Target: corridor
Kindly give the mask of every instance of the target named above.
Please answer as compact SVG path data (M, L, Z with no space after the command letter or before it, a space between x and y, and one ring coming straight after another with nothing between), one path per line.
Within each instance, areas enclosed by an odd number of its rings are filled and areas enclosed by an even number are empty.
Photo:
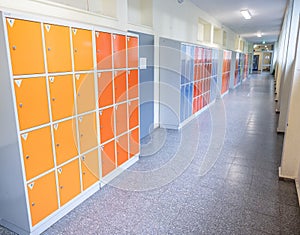
M238 88L224 97L223 102L219 100L196 119L186 126L180 132L158 129L149 137L143 140L142 155L139 161L122 175L79 206L45 232L44 234L193 234L280 234L285 235L300 234L300 215L294 183L278 181L278 170L282 148L283 136L276 134L277 117L275 113L273 77L266 75L253 75ZM0 234L13 234L0 226Z

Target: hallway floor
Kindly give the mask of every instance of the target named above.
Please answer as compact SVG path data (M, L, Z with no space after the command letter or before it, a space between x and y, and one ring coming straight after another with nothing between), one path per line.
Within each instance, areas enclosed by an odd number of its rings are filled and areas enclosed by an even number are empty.
M276 133L277 117L274 110L273 86L273 77L264 75L254 75L238 88L227 95L201 114L198 118L187 125L180 131L176 131L159 129L155 130L151 137L144 139L140 161L115 180L94 195L46 231L44 235L71 234L239 234L244 235L251 234L265 234L300 235L300 212L294 183L278 181L278 169L280 162L283 136ZM14 234L4 229L0 227L0 234Z

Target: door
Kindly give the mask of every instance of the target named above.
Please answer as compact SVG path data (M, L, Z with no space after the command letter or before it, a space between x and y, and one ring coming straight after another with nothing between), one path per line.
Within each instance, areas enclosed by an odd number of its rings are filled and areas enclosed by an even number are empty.
M96 47L97 65L97 69L99 70L112 69L112 36L110 33L102 32L98 32L97 30L96 35Z
M34 226L58 209L58 202L56 182L55 174L56 173L52 172L32 182L27 185L28 196L28 200L30 211L31 216L32 226Z
M138 48L139 41L138 37L128 36L127 39L127 46L128 64L128 68L138 68L138 62L139 50L139 46Z
M104 143L113 138L114 138L114 121L115 123L114 116L114 109L113 107L109 107L111 108L104 109L100 111L100 135L101 143Z
M259 61L259 55L254 55L253 58L253 71L258 71Z
M80 142L80 153L84 153L98 146L96 122L96 117L95 113L91 113L83 116L80 116L78 119L79 136Z
M52 76L48 78L49 85L50 91L50 99L52 115L52 120L55 121L75 115L74 96L73 79L73 75L65 75L63 76Z
M98 149L97 149L81 157L81 166L82 178L83 190L85 190L87 189L99 181L99 166Z
M94 110L96 109L95 93L94 74L91 73L87 74L75 74L76 91L77 107L77 111L79 114Z
M16 104L18 113L18 117L20 128L20 130L23 130L37 126L48 123L50 120L49 115L48 100L46 84L46 81L44 77L37 78L33 78L19 79L14 81L15 94L16 98Z
M32 131L28 133L21 135L21 139L23 155L23 160L25 168L26 180L29 180L53 168L54 166L54 162L52 148L51 131L49 126L36 130Z
M9 46L13 75L39 74L45 73L44 59L42 38L41 23L37 22L22 20L18 19L6 18L8 37Z
M119 166L126 162L129 158L128 152L128 134L126 134L119 137L116 142L117 148L117 165Z
M98 99L99 107L102 108L106 106L109 106L113 104L113 85L112 80L113 82L112 73L113 72L101 72L103 73L98 73Z
M78 158L70 163L67 164L62 167L58 168L57 172L58 174L59 189L60 197L60 205L62 206L64 205L75 197L81 192L80 177L79 163Z
M81 71L92 70L94 66L93 65L93 56L92 35L92 31L83 29L72 28L73 53L74 61L74 67L75 71Z
M114 83L115 95L115 101L116 103L123 102L127 100L127 92L126 71L124 70L120 71L115 71Z
M54 137L56 156L56 164L59 165L77 156L78 156L77 134L76 127L76 122L75 118L70 120L59 123L53 125Z
M127 110L127 103L123 103L116 106L116 136L118 136L125 132L127 132L128 128L127 123L128 123Z
M70 38L70 28L65 26L54 25L48 24L44 24L44 31L45 43L47 63L48 71L49 73L70 72L72 71L71 47Z
M139 128L132 130L130 133L129 139L130 143L130 158L131 158L137 155L138 153L139 155L140 149L140 143Z
M132 129L138 126L139 124L139 105L138 100L133 100L128 102L129 114L129 129Z
M104 177L111 172L116 168L115 149L115 142L116 141L112 140L101 147L101 154L102 172L102 177Z
M126 37L125 35L115 34L113 36L113 41L114 63L114 67L115 69L126 68Z
M138 74L138 70L129 70L128 73L128 99L134 99L139 97L139 91Z

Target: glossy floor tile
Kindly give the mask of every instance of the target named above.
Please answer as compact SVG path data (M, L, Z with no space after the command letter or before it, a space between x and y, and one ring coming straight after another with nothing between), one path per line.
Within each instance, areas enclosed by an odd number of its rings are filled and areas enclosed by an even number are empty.
M265 234L300 235L300 212L294 183L278 181L278 168L280 164L283 136L276 133L277 117L274 111L273 80L272 76L254 75L235 90L231 92L212 106L180 131L158 129L154 131L152 135L142 139L141 160L119 177L90 198L46 231L44 235L57 234L242 234ZM9 231L0 227L0 234L14 234Z

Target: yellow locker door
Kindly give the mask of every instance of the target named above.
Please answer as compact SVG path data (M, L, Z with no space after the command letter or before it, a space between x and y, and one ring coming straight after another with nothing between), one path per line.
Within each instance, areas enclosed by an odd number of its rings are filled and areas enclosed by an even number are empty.
M98 100L99 106L100 108L114 104L113 103L113 87L112 80L113 82L112 76L112 72L103 72L98 74Z
M127 103L123 103L116 106L116 135L118 136L123 133L127 131L128 129L127 122L128 124L127 111Z
M77 159L67 164L57 170L58 174L59 187L60 197L60 205L62 206L64 205L75 197L81 192L80 179L79 161Z
M70 28L65 26L54 25L48 24L44 24L44 29L45 41L47 61L48 72L50 73L67 72L71 72L72 70L71 48L70 37Z
M138 70L132 70L128 71L128 99L133 99L138 97L139 96L138 91L139 93L138 75Z
M72 28L73 51L74 59L74 67L75 71L81 71L92 70L94 66L93 65L93 54L92 35L92 31L83 29Z
M41 23L23 20L18 19L6 18L8 37L12 68L14 75L37 74L45 73L44 57L43 52L42 34L41 27Z
M133 100L128 103L129 109L129 129L132 129L136 127L137 125L138 127L139 121L139 107L138 100Z
M126 71L124 70L120 71L116 71L115 74L114 80L115 98L115 102L117 103L122 102L127 100L127 92Z
M26 179L29 180L53 168L54 166L54 162L52 148L51 132L50 127L46 127L21 135L22 148L23 152L23 156L26 174Z
M56 164L59 165L69 160L78 155L77 137L76 126L76 122L75 118L70 120L66 121L60 123L54 124L53 128L54 132L54 137L56 156Z
M115 142L114 140L110 142L105 144L106 145L102 146L101 154L102 170L102 177L104 177L111 172L116 168L115 149Z
M73 116L75 112L74 107L74 95L73 80L73 76L71 75L66 75L64 76L56 76L50 77L48 78L50 90L50 96L52 112L52 119L55 121L72 116Z
M94 78L94 74L91 73L87 74L75 74L76 86L77 107L77 111L79 114L82 113L94 110L96 109L95 90Z
M48 99L47 94L46 81L44 77L38 77L40 78L35 78L19 79L14 81L15 94L16 98L16 104L18 112L18 117L20 129L23 130L36 126L48 123L50 120L49 116Z
M115 108L111 107L100 111L100 131L101 143L104 143L109 140L113 138L114 138L114 116L114 109Z
M52 172L40 178L35 181L28 184L27 187L29 202L30 213L31 213L32 226L34 226L41 221L58 209L58 200L56 188L56 181L55 174L56 173Z
M82 176L83 190L85 190L99 181L99 167L98 154L98 150L95 150L81 157L81 162Z
M139 151L140 147L139 134L139 130L138 128L132 131L131 132L129 137L130 139L130 157L133 157L138 154L140 150Z
M138 39L139 38L130 36L128 37L127 38L127 47L128 63L128 67L131 68L137 68L138 66Z
M96 116L95 113L92 113L85 115L78 118L79 119L78 123L80 140L80 147L81 153L84 153L91 149L96 147L98 145L97 136L96 120Z
M122 165L124 163L129 160L128 151L128 134L124 134L126 135L120 136L117 140L117 162L118 166Z

